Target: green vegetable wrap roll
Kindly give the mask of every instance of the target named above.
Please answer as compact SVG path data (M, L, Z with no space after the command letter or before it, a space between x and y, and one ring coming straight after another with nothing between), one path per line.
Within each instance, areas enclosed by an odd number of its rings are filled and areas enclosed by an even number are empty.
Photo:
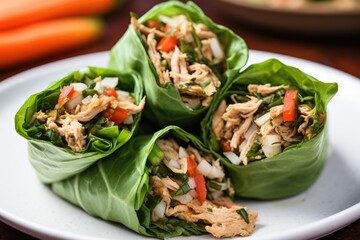
M81 173L69 179L52 184L52 190L61 197L80 207L90 214L111 221L120 223L140 234L162 238L183 235L196 235L210 233L216 237L241 236L248 236L253 231L257 217L257 213L249 211L243 206L235 204L229 196L234 193L229 179L225 177L224 170L218 158L203 146L197 138L176 126L169 126L151 135L143 135L132 138L127 144L111 155L93 165Z
M144 112L144 117L159 126L164 127L171 124L186 128L198 124L208 108L216 92L246 64L248 56L248 49L243 39L238 36L228 29L211 21L194 3L190 2L185 4L177 1L169 1L155 6L139 19L133 14L131 18L131 24L124 35L111 51L109 67L116 69L131 69L140 73L142 78L147 98L147 105Z
M328 153L328 140L327 136L326 107L329 101L337 93L337 83L323 83L293 67L285 65L277 60L271 59L264 62L252 65L242 72L231 84L227 85L214 101L208 113L201 124L202 128L203 140L215 151L226 156L225 166L234 185L235 191L238 196L262 199L273 199L290 196L305 190L316 180L324 166Z
M127 142L137 128L141 112L145 103L141 82L136 74L125 72L117 72L113 70L92 67L88 67L74 72L54 83L46 89L29 97L16 114L15 119L16 132L28 140L28 149L29 159L42 182L49 183L65 179L82 171L98 160L110 154Z

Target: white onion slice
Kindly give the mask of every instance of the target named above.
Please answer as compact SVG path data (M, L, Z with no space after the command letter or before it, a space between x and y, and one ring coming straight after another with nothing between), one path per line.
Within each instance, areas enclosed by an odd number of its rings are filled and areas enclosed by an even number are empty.
M279 135L275 134L271 134L266 136L263 138L263 144L262 149L266 157L271 157L276 155L281 152L281 138Z
M194 38L193 38L192 34L186 34L184 38L185 38L185 41L189 43L194 42Z
M152 215L152 219L153 221L157 221L157 220L165 217L166 204L164 200L160 200L162 201L154 207L156 208L153 209Z
M120 90L116 90L116 92L118 95L118 100L122 101L126 101L130 95L130 93L126 91Z
M179 149L178 153L180 158L184 158L188 157L188 153L187 152L184 148L180 146Z
M194 179L195 178L189 177L188 180L188 184L191 189L194 189L196 186Z
M229 159L233 164L238 165L241 163L241 160L239 156L238 156L233 152L223 152L223 155Z
M115 88L118 84L118 78L116 77L107 77L98 82L96 82L96 84L94 88L99 94L103 94L106 87L107 88Z
M82 104L85 104L91 101L92 97L93 96L89 95L87 96L82 100Z
M258 118L253 122L255 122L257 126L261 127L262 125L270 119L270 112L268 112Z
M86 89L87 89L87 85L83 83L75 82L77 83L71 83L70 86L72 86L74 89L74 91L81 92Z
M81 103L83 99L82 92L75 92L71 98L67 103L66 101L65 108L69 110L75 109L77 105Z
M202 159L198 165L197 168L204 176L209 176L207 175L211 172L212 168L212 164L211 166L206 160Z
M172 168L180 169L181 167L177 160L175 159L171 159L169 162L169 166L174 167Z
M208 178L213 179L218 179L216 178L220 179L224 177L225 176L224 172L220 169L214 166L213 165L210 172L207 176Z
M132 115L129 115L124 121L123 123L128 125L133 124L134 120Z
M178 22L171 18L163 15L159 15L159 19L160 21L165 23L172 27L176 28L179 24Z
M176 196L173 198L183 204L186 204L192 201L193 199L193 198L189 192L187 193L182 195Z
M102 87L106 87L115 88L118 84L118 78L116 77L107 77L103 79L102 79L101 83L100 81Z
M256 124L252 124L247 131L244 136L246 138L244 139L249 139L249 138L253 133L253 132L258 130L258 126L257 128Z
M219 60L223 59L225 57L224 54L224 53L219 42L217 38L212 38L210 41L210 46L214 55L215 58Z

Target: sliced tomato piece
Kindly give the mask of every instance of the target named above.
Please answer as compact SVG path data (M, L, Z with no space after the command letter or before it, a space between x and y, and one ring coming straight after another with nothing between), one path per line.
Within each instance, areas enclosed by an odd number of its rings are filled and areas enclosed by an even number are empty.
M295 113L296 109L297 97L298 90L294 89L289 89L287 90L286 90L284 98L283 115L283 121L285 122L294 121L295 119Z
M63 87L59 96L58 101L58 107L62 107L66 102L70 100L75 91L73 86L67 86Z
M188 156L187 159L187 174L191 177L193 177L195 174L196 169L196 165L194 161L191 156Z
M193 179L194 177L195 185L195 189L197 193L197 197L200 203L202 204L204 203L206 199L207 193L206 185L204 175L203 177L202 173L197 170L196 170Z
M155 20L149 20L144 24L149 28L154 28L158 30L162 29L161 28L161 23L159 21Z
M174 49L177 43L177 38L170 36L166 37L165 37L160 40L157 46L157 50L163 51L164 52L168 52Z
M223 140L221 143L221 145L223 152L232 152L233 150L230 144L232 142L229 140Z
M128 110L121 108L120 109L119 107L115 109L109 108L103 112L103 116L107 118L108 120L113 122L117 125L120 125L128 116Z
M116 90L110 87L109 87L105 89L105 95L109 96L113 96L113 97L117 98L118 96L117 92L115 91Z

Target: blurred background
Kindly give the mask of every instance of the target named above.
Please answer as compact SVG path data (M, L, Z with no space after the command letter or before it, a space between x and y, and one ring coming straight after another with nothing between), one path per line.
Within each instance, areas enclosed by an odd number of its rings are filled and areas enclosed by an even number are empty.
M225 25L244 38L250 49L260 50L284 54L318 62L341 70L360 78L360 5L359 0L306 0L194 0L208 16L218 23ZM45 63L83 54L109 50L118 40L126 30L129 23L129 12L134 11L140 16L157 3L162 1L152 0L143 1L137 0L128 1L124 0L54 0L50 1L22 0L11 1L5 0L0 0L0 81L12 75Z
M245 40L250 49L259 50L283 54L317 62L340 70L360 78L360 4L358 0L213 0L194 0L213 21L231 29ZM109 51L114 44L119 40L129 25L129 14L132 10L140 16L156 4L163 1L155 0L57 0L46 1L30 0L0 0L0 82L16 74L43 64L75 56L102 51ZM343 229L330 235L326 239L356 239L360 234L360 220ZM5 224L0 221L0 239L32 239L31 237Z

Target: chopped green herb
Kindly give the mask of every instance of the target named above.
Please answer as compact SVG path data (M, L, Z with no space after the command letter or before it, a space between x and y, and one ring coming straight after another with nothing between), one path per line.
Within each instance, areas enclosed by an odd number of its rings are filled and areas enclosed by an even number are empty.
M243 208L242 208L240 209L239 209L236 211L244 220L248 225L250 223L247 211Z
M149 162L154 166L155 166L159 165L164 158L164 156L165 156L163 152L156 143L154 145L148 157Z
M178 196L183 195L189 192L191 189L187 182L188 181L184 182L180 185L180 186L178 190L174 193L174 196Z

